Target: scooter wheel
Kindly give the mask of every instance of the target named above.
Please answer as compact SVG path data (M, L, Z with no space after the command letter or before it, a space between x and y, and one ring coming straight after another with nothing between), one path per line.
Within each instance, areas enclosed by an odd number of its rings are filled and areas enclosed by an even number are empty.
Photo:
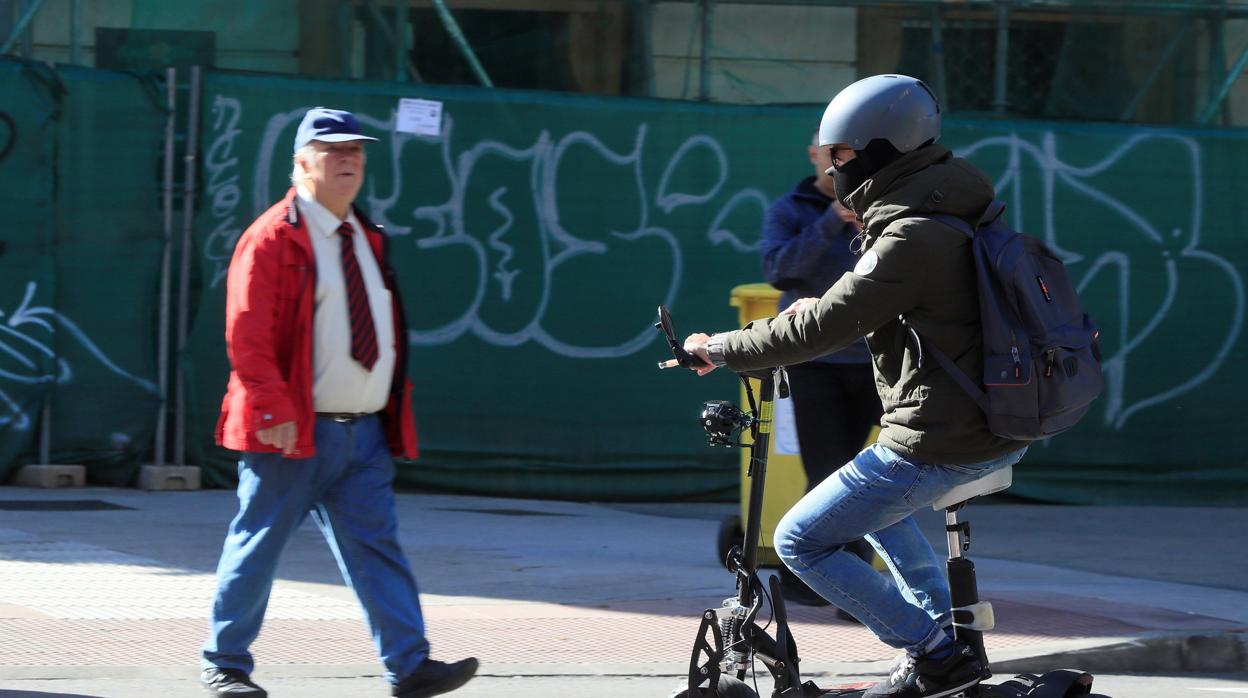
M732 515L722 518L717 533L716 548L719 563L726 566L726 561L729 553L734 546L742 545L744 541L744 533L740 516L736 515Z
M747 684L733 677L721 675L717 685L712 694L712 698L759 698L758 694ZM691 698L687 688L683 688L672 694L669 698Z

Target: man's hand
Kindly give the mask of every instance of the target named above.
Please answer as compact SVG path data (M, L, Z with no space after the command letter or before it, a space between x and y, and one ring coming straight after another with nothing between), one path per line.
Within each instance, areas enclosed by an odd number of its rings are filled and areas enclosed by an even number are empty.
M280 449L283 455L290 456L295 450L297 439L296 421L288 421L281 424L266 428L257 430L256 435L260 442Z
M855 213L847 207L843 205L840 201L834 200L831 204L837 216L844 222L854 224L858 229L862 228Z
M683 347L686 351L695 356L703 362L703 365L691 367L699 376L703 376L717 368L711 363L706 349L706 345L710 337L704 333L695 333L685 339Z
M801 298L795 301L787 308L778 315L781 316L794 315L807 309L812 307L818 303L820 298L808 297L806 298Z

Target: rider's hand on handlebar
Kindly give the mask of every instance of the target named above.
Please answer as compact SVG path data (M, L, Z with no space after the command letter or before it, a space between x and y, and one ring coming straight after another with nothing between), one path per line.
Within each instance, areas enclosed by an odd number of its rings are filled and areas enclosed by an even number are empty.
M813 306L818 303L819 298L811 297L801 298L795 301L787 308L778 315L781 316L794 315Z
M695 333L685 339L683 347L685 351L697 357L703 364L691 368L700 376L703 376L717 368L711 363L706 349L706 345L710 337L704 333Z

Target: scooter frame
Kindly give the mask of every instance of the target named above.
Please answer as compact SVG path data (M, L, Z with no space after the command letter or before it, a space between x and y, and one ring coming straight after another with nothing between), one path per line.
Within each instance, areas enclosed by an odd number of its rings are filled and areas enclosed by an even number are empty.
M689 665L687 698L718 698L715 689L722 673L729 672L743 682L754 659L760 660L774 678L774 698L833 696L852 698L862 695L863 690L825 691L811 682L802 683L796 643L790 630L786 608L778 577L772 576L766 592L758 575L758 552L767 462L773 426L774 402L777 396L787 397L787 374L782 366L765 370L738 374L744 380L750 376L760 380L758 402L746 421L752 437L750 445L735 444L750 449L750 462L746 475L750 480L743 544L732 548L724 564L736 577L736 595L725 599L721 607L708 609L703 613ZM676 360L659 364L660 368L680 367L693 368L701 361L687 353L677 341L666 306L658 306L659 320L655 325L665 336ZM756 623L762 600L768 590L776 628L774 638ZM747 394L752 395L747 381Z

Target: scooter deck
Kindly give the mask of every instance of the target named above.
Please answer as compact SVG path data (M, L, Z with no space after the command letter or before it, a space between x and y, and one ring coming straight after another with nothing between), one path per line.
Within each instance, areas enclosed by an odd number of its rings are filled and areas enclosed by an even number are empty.
M859 698L863 695L870 684L853 684L853 685L823 689L821 696L828 696L836 698Z

